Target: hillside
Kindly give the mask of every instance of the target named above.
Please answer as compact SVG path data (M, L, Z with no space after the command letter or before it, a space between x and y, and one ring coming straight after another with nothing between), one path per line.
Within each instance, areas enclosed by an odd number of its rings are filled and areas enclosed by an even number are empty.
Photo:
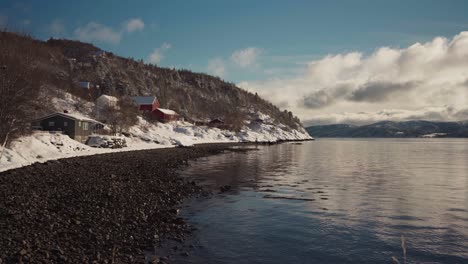
M468 137L468 122L446 122L424 121L408 121L402 122L382 121L370 125L356 126L343 124L339 124L315 126L311 126L306 128L309 133L315 137L398 137L421 137L425 135L436 134L441 134L433 136L456 137Z
M248 113L260 112L273 118L275 122L284 124L291 128L297 128L302 127L299 120L287 111L280 111L276 106L254 94L241 89L216 77L201 73L195 73L188 70L179 70L159 67L155 65L145 64L142 60L138 61L131 58L124 58L102 50L90 44L77 41L59 39L51 39L45 42L7 32L2 32L2 42L10 42L26 48L33 44L46 52L36 55L43 65L41 65L42 73L45 78L44 86L48 87L49 93L53 94L53 90L62 90L82 97L88 101L92 101L101 94L119 96L156 95L161 103L161 107L175 110L188 120L192 119L197 120L203 119L222 118L228 123L237 124L246 119ZM90 92L84 92L77 84L81 81L90 82L93 87ZM19 59L25 54L20 48L16 50Z
M277 123L281 123L291 128L302 128L301 121L290 112L279 110L276 106L254 94L246 91L233 84L216 77L201 73L195 73L188 70L180 70L159 67L129 58L120 57L110 52L106 52L91 44L71 40L53 39L44 42L30 37L8 32L0 32L2 46L10 46L15 56L15 61L24 61L26 56L32 57L33 61L38 62L35 66L41 70L42 84L47 90L47 95L54 97L56 91L63 91L78 95L86 101L92 101L101 94L105 94L117 96L156 95L161 103L161 107L175 110L188 120L207 120L215 118L222 118L229 124L238 125L247 119L249 113L260 112L269 116ZM88 82L92 83L92 90L86 92L78 86L78 82ZM33 113L38 114L45 111L39 109ZM39 51L31 54L32 49Z
M167 69L122 57L101 50L90 44L68 40L50 40L46 42L37 40L31 37L0 31L0 126L0 144L5 144L5 148L0 148L0 171L19 167L52 159L112 152L183 146L206 143L265 142L269 143L292 140L312 140L297 118L287 111L281 111L275 106L256 95L241 89L216 77L184 70ZM31 130L31 121L48 113L66 111L68 115L99 119L95 98L103 94L111 95L117 97L118 105L109 112L101 131L92 131L86 141L75 141L60 127L54 132ZM137 110L137 106L128 97L138 95L156 95L162 108L168 108L177 111L183 118L175 122L161 122ZM223 119L224 123L218 127L208 126L205 122L215 118ZM114 139L126 143L115 149L111 143ZM87 89L79 85L85 81ZM110 135L118 137L113 139Z

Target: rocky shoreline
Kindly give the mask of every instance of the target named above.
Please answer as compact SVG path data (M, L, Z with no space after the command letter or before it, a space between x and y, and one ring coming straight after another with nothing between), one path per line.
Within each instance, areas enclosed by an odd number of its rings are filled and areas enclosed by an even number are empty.
M209 144L188 148L158 149L86 156L39 163L29 166L0 173L0 263L163 263L169 260L147 255L145 251L154 249L161 241L169 240L183 242L192 229L178 214L178 208L186 198L208 194L194 182L180 177L176 174L176 169L187 164L188 160L220 153L230 148L233 144ZM229 151L245 151L239 149Z

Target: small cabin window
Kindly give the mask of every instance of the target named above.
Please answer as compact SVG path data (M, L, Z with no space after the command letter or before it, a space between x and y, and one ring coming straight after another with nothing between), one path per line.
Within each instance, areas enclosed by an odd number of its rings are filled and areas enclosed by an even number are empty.
M53 121L49 121L48 124L49 127L51 127L55 126L55 122Z
M65 120L63 124L65 128L66 127L68 126L68 122L66 121Z
M88 128L89 123L85 122L83 122L83 130L88 130L89 126Z
M78 123L79 127L81 127L82 122L80 120Z

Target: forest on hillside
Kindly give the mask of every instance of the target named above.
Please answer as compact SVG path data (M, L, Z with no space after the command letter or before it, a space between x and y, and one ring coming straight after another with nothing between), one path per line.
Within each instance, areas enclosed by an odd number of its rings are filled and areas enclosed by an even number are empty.
M242 89L217 77L184 69L171 69L145 63L141 60L120 57L110 52L106 52L91 44L72 40L58 39L41 40L4 30L0 32L1 85L0 90L0 141L4 142L8 132L10 138L25 132L28 123L32 118L52 110L51 98L58 96L64 91L78 96L84 101L93 101L101 94L123 97L142 95L154 95L158 97L161 107L175 110L187 120L204 120L219 118L232 125L241 125L247 118L249 113L258 112L269 115L277 124L281 123L295 129L302 126L299 119L289 111L280 109L257 95ZM79 82L90 82L92 86L88 93L79 87Z

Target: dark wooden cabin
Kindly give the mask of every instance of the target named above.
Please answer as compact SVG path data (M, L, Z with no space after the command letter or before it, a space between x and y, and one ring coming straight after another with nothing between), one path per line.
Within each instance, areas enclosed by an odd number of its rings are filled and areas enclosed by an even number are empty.
M211 120L208 124L209 126L214 127L223 127L225 123L222 119L218 118Z
M88 136L103 128L103 124L95 120L80 116L67 113L56 112L52 114L42 117L32 121L32 128L47 131L59 131L73 139L83 143L87 140Z

